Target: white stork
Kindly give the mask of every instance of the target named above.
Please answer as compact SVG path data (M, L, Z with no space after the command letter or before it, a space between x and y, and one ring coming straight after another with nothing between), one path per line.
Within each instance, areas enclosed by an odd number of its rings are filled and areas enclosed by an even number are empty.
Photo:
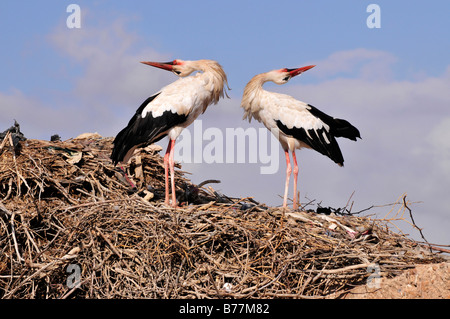
M120 163L127 163L136 148L145 146L156 142L168 135L169 143L164 157L165 173L165 202L168 206L170 202L169 194L168 171L170 166L172 198L172 206L176 208L176 199L174 177L174 150L175 142L181 131L192 123L212 103L216 104L225 93L224 84L227 84L227 77L221 66L216 61L208 60L186 61L178 59L171 62L162 63L156 62L140 62L148 65L171 71L181 78L164 87L157 93L146 99L138 109L125 128L119 132L114 141L114 146L111 157L114 164ZM199 71L193 76L187 76L195 71Z
M251 79L245 87L241 104L245 111L244 118L250 120L254 118L265 125L279 140L285 152L287 167L283 207L287 207L288 188L291 171L291 166L289 156L291 150L294 164L294 189L293 208L298 209L297 188L298 168L295 149L308 148L313 149L328 157L340 166L343 166L344 159L335 137L344 137L356 141L360 136L359 130L345 120L332 117L326 114L309 104L299 101L288 95L270 92L263 89L263 84L269 80L279 85L286 83L292 78L314 67L314 65L304 67L292 69L284 68L257 75Z

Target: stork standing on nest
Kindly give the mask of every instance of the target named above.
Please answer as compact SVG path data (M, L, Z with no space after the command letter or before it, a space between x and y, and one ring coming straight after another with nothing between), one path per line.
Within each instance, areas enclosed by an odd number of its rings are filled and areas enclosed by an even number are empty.
M287 198L290 175L292 170L289 155L291 151L294 164L294 187L293 208L298 209L297 187L298 169L295 149L308 148L313 149L328 157L340 166L343 166L344 160L336 138L343 137L356 141L360 136L359 130L345 120L332 117L328 115L309 104L299 101L288 95L265 91L262 86L266 82L271 81L277 84L285 84L292 78L314 67L313 65L293 69L284 68L257 75L251 79L245 87L241 104L245 111L244 118L249 120L253 118L262 123L278 138L285 152L287 167L283 207L287 207Z
M176 199L174 177L174 152L175 142L182 130L191 124L200 114L204 113L207 107L212 104L216 104L225 92L224 86L227 82L227 77L221 66L216 61L208 60L186 61L178 59L171 62L160 63L156 62L140 62L144 64L170 71L181 78L165 87L157 93L146 99L138 109L125 128L118 133L114 141L114 146L111 157L114 164L120 163L127 163L136 148L143 147L156 142L168 135L169 143L164 157L165 175L165 204L170 205L168 173L170 167L172 198L171 206L176 207ZM200 71L192 76L188 76L195 71Z

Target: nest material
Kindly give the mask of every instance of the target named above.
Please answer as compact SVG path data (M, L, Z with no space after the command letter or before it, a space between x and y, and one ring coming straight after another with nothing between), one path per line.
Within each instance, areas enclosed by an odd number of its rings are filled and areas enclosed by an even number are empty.
M180 208L172 209L163 205L164 185L163 160L154 147L142 150L126 168L127 176L113 166L109 158L113 139L89 134L66 142L33 140L22 141L19 155L7 135L0 146L0 298L321 298L329 296L339 297L356 285L366 285L374 277L391 277L418 263L441 262L442 258L405 236L392 231L383 220L353 216L337 216L267 207L249 198L230 198L219 193L209 186L192 184L181 171L176 170L176 186Z

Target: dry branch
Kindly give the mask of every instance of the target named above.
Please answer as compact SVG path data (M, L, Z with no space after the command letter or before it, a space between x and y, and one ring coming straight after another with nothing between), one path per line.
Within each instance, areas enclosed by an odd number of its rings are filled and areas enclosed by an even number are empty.
M375 263L383 276L392 277L416 263L440 262L442 258L406 236L392 231L387 225L392 219L381 220L367 217L323 215L312 212L286 211L265 206L249 198L232 198L218 193L207 183L218 183L212 179L198 185L192 184L181 171L176 170L176 188L180 208L175 210L164 205L164 170L162 158L154 148L144 149L124 168L135 189L109 159L113 139L86 135L82 138L61 142L31 140L21 141L20 155L11 148L9 137L0 142L0 298L293 298L321 298L346 292L352 286L365 283L370 273L366 269ZM68 264L78 264L81 270L79 286L67 287ZM405 201L404 206L411 212Z

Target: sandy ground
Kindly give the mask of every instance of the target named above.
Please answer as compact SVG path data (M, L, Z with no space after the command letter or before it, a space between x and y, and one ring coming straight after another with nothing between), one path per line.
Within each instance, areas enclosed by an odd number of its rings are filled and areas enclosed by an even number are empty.
M373 278L369 285L361 286L356 288L350 293L346 295L345 299L450 299L450 262L446 262L435 264L427 264L417 265L416 268L409 269L400 275L393 278L378 278L379 282L376 282L377 278ZM378 288L374 287L378 284Z

